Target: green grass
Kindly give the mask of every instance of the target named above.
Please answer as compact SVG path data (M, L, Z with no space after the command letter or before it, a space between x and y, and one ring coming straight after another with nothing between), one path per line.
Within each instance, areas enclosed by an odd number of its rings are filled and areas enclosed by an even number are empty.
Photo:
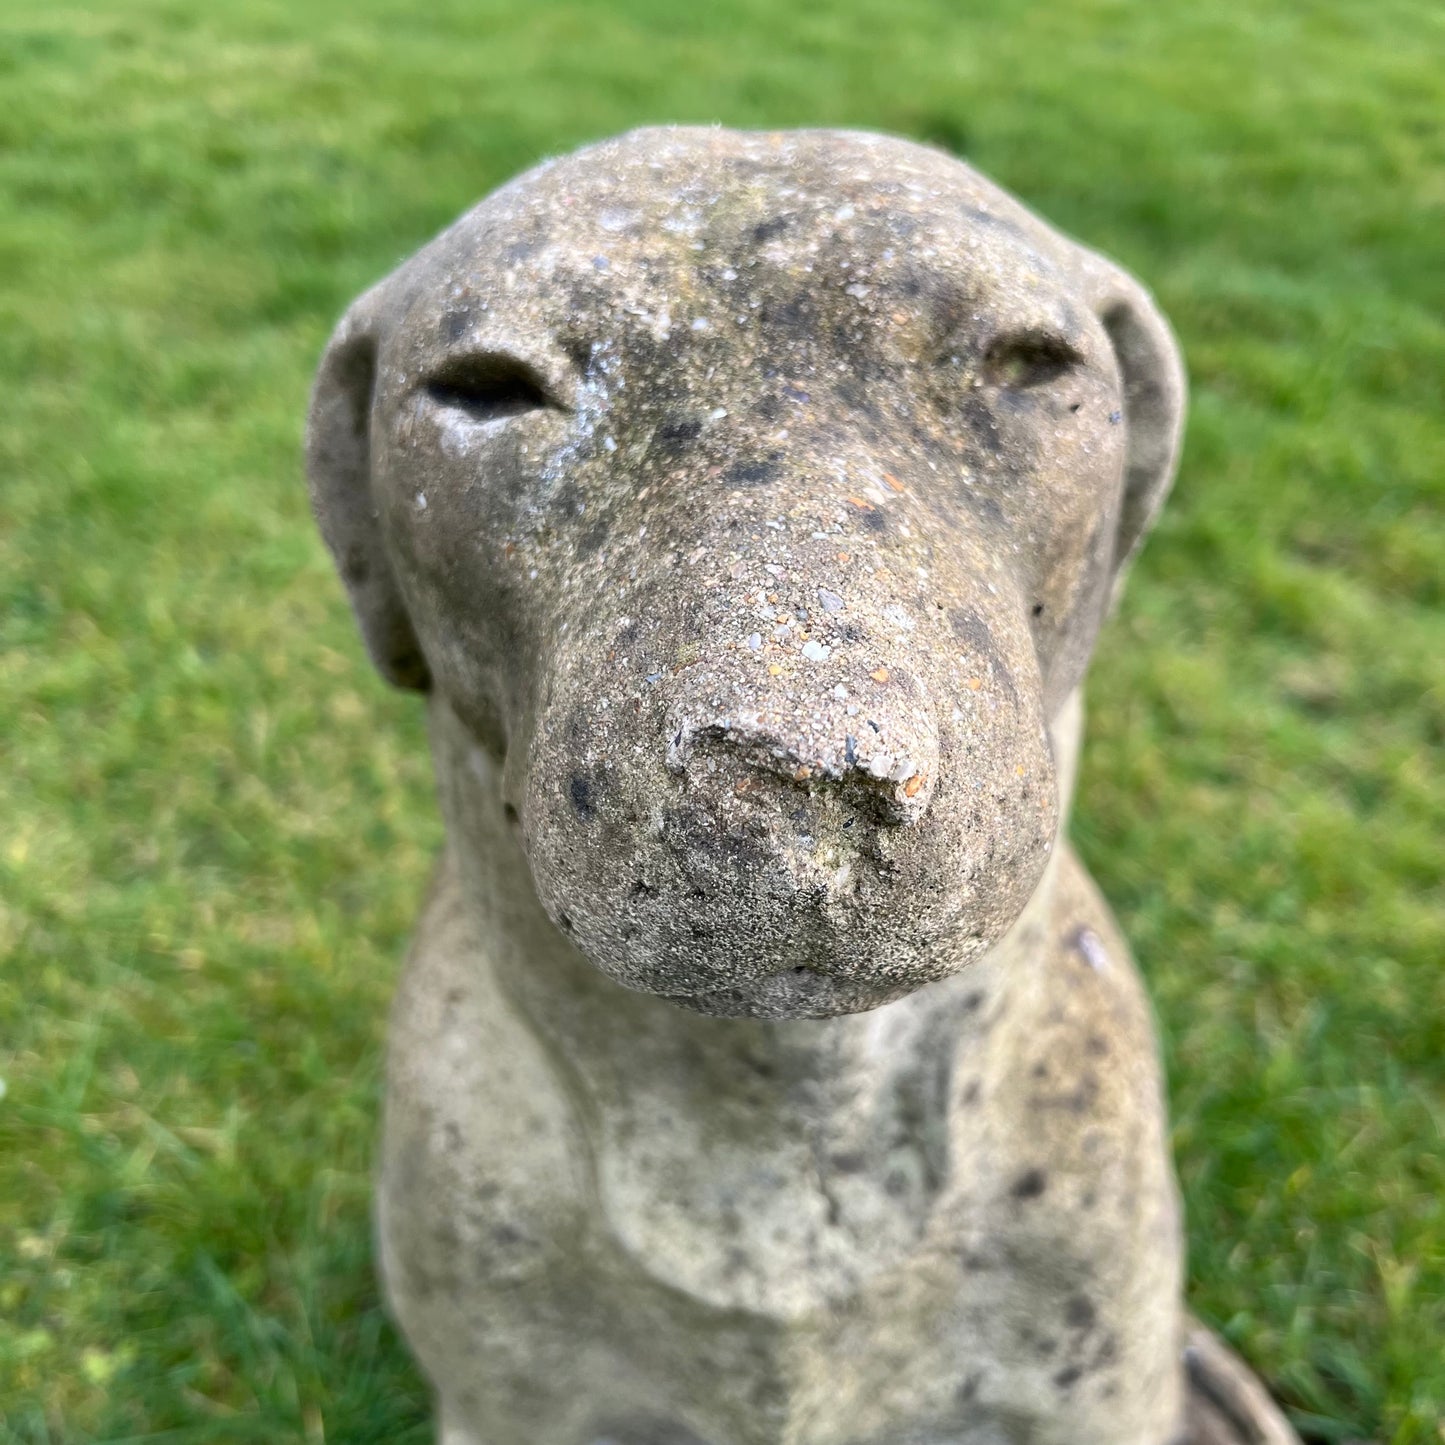
M0 22L0 1070L0 1435L5 1445L226 1441L396 1445L427 1440L425 1391L379 1307L368 1243L368 1180L386 1002L438 837L418 708L371 677L306 510L297 451L309 375L328 327L351 296L493 185L544 154L651 119L868 126L940 140L1149 281L1181 334L1195 383L1191 428L1180 484L1101 649L1076 834L1148 973L1166 1035L1177 1155L1189 1209L1191 1296L1320 1439L1439 1445L1445 1413L1445 747L1445 12L1435 0L1223 0L1186 7L1135 0L889 0L554 3L369 0L5 0Z

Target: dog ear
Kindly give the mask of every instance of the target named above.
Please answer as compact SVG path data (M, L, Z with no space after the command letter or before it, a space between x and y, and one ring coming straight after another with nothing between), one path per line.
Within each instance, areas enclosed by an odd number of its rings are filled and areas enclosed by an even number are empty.
M1187 397L1187 383L1179 345L1153 298L1139 283L1106 259L1086 252L1086 275L1090 300L1114 346L1123 387L1122 423L1126 428L1126 455L1124 487L1113 557L1114 589L1116 596L1127 565L1140 546L1170 490L1178 462Z
M313 512L347 590L369 654L383 677L398 687L426 690L430 672L420 649L385 550L378 509L372 495L370 424L377 358L376 312L379 308L379 289L372 289L354 303L337 326L323 354L313 387L306 428L306 468Z

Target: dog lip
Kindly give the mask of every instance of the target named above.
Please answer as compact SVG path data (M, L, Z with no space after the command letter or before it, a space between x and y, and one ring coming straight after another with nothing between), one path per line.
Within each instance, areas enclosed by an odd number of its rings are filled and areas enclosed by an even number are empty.
M705 984L694 988L674 989L662 996L672 999L695 999L717 995L750 995L758 993L771 983L801 979L807 976L820 979L832 980L835 976L823 970L804 965L797 965L781 968L754 978L727 985Z
M740 1001L754 999L781 985L782 991L801 993L805 990L821 992L836 986L837 976L824 969L806 964L798 964L783 967L757 977L722 986L713 985L673 991L663 996L678 1000L696 1000L706 998L735 998Z
M800 965L779 970L735 985L687 992L670 992L661 996L674 1004L709 1016L750 1018L781 1021L828 1017L869 1011L915 990L924 980L897 980L889 984L874 980L855 980Z

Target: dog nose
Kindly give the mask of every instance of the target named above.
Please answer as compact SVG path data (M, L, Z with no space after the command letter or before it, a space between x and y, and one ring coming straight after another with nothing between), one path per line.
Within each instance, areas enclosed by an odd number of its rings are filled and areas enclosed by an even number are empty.
M742 795L755 786L835 790L843 800L880 823L895 826L915 826L928 810L938 775L939 742L931 714L926 708L849 707L830 695L826 705L781 706L764 704L727 709L682 703L670 712L666 757L669 770L705 787L730 778L734 791Z

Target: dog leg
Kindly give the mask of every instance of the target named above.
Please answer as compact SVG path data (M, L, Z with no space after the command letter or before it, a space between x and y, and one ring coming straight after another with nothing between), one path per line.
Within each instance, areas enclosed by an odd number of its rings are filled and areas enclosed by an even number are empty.
M438 1416L439 1424L438 1428L437 1445L489 1445L484 1440L470 1429L458 1422L454 1413L444 1403L439 1406Z
M1188 1387L1185 1434L1181 1445L1302 1445L1298 1436L1248 1367L1210 1331L1191 1318L1187 1326L1183 1357Z

